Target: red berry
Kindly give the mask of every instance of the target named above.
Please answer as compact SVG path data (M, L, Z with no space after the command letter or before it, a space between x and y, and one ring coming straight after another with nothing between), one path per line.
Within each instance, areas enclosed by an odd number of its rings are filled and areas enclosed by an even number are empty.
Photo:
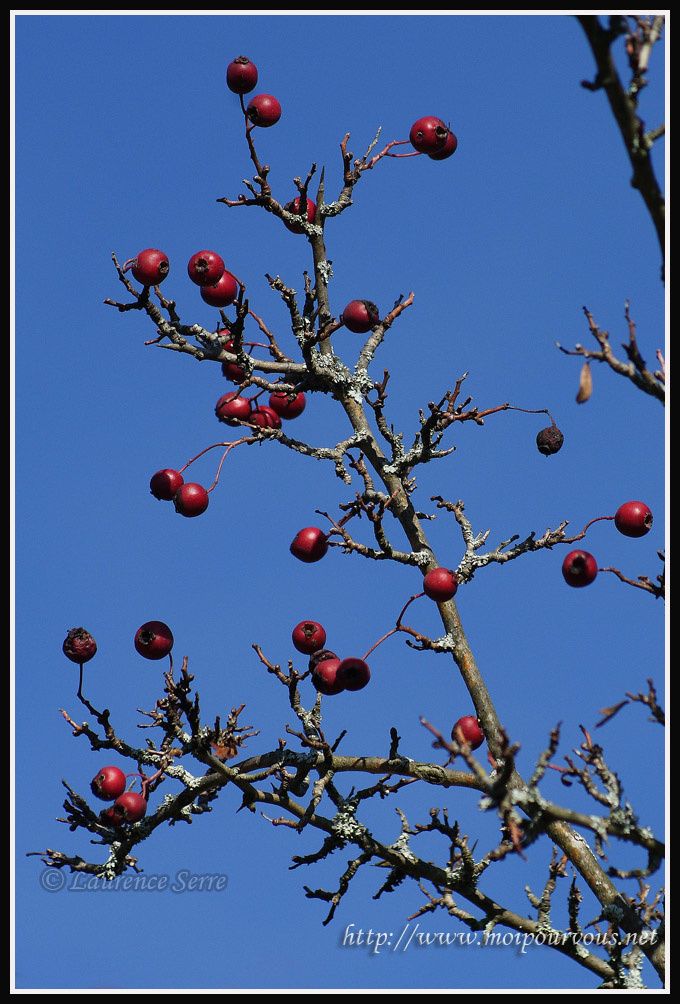
M125 791L126 781L126 776L122 770L115 766L106 766L101 768L95 777L91 780L91 790L95 796L105 801L116 799Z
M301 198L299 196L285 205L284 209L290 213L301 216ZM316 214L316 204L307 196L306 203L306 220L310 223L314 222ZM284 224L291 232L299 234L304 232L301 226L296 223L290 223L284 220Z
M114 805L100 812L100 820L105 824L116 828L122 826L124 821L122 813L117 810Z
M434 153L429 154L430 159L433 159L439 161L447 159L455 153L458 145L458 141L456 136L453 132L449 131L447 138L442 149Z
M258 77L257 66L246 57L242 55L237 57L228 65L226 73L226 79L227 85L232 92L239 94L244 94L253 90L257 83Z
M152 495L159 500L171 501L184 482L183 476L177 471L173 469L163 469L156 472L152 477L150 481L150 490Z
M344 686L342 682L338 677L338 672L341 662L338 658L332 658L318 662L312 673L311 678L312 683L316 690L325 695L329 696L338 694L344 690Z
M215 412L216 416L220 421L230 425L238 425L240 420L249 420L251 413L251 404L250 399L240 396L238 392L230 392L220 397L215 406Z
M411 143L418 152L429 154L441 152L446 144L450 131L444 122L439 118L432 116L426 116L419 119L412 125L409 137Z
M347 304L340 317L341 322L351 331L355 333L366 333L379 322L380 318L378 309L376 305L370 301L366 300L354 300Z
M312 654L323 649L326 641L326 631L320 623L312 621L302 621L293 629L292 636L292 640L295 648L300 652L306 654Z
M615 525L619 532L626 536L635 538L645 536L653 526L653 514L647 505L640 501L628 501L620 506L615 515Z
M451 738L458 743L467 743L472 750L479 748L485 740L485 736L476 717L472 715L460 717L452 729Z
M307 527L302 529L297 533L290 546L291 553L300 560L306 563L312 563L318 561L324 557L328 549L328 537L319 527Z
M279 101L271 95L265 94L260 94L251 99L247 107L247 116L254 125L262 127L270 127L277 123L280 119L282 110Z
M342 660L337 671L337 681L342 684L344 689L350 691L357 691L362 689L367 685L370 680L371 675L369 667L366 662L358 658L351 657Z
M69 630L63 644L62 649L67 658L73 662L79 664L85 663L92 659L96 653L97 647L95 639L82 627L78 627Z
M112 808L113 812L118 814L123 822L132 823L137 822L146 816L147 807L147 803L140 793L129 791L124 793L117 798Z
M179 514L189 518L198 516L207 510L209 503L209 495L206 489L201 485L197 483L185 483L179 489L174 498L175 511Z
M438 602L443 602L451 599L456 593L458 586L458 580L456 574L450 569L440 567L432 570L425 575L423 582L423 588L426 595L430 598Z
M308 665L309 670L313 672L317 665L327 660L338 659L337 653L327 649L321 649L311 654Z
M140 252L133 261L131 268L134 278L145 286L159 285L169 273L169 259L165 253L157 249L148 248Z
M236 363L223 362L221 367L223 375L229 380L235 383L240 383L244 381L247 375L245 369ZM232 339L228 339L224 345L224 349L229 352L234 353L234 343ZM217 334L226 335L229 333L226 329L221 329Z
M288 394L275 392L270 395L269 402L269 406L282 418L290 420L299 416L304 410L306 406L306 399L304 393L300 392L293 396Z
M228 306L234 302L238 295L238 284L236 280L228 271L224 271L218 282L213 285L205 285L201 287L201 298L209 305L218 308L222 308Z
M223 376L227 379L234 383L240 384L246 379L246 372L242 367L235 363L223 362L221 367Z
M134 638L134 644L138 653L149 660L159 660L168 655L172 649L174 640L171 630L165 623L157 621L150 621L142 625L137 631Z
M562 574L568 585L577 588L586 587L594 581L598 573L598 567L597 562L593 555L583 550L574 550L567 554L562 565Z
M187 268L189 276L193 282L200 286L211 286L218 282L224 273L225 267L224 261L220 255L213 251L203 250L195 253L190 259Z
M280 417L274 409L266 405L259 405L251 414L248 419L249 422L253 423L262 428L269 428L280 429L282 424Z

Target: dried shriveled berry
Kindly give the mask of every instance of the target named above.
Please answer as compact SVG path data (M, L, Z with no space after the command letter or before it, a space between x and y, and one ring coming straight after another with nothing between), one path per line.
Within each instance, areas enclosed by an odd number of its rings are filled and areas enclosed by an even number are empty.
M564 436L560 429L554 424L543 429L537 434L536 441L537 447L540 453L545 456L549 456L559 452L564 442Z
M67 658L73 662L79 664L85 663L92 659L96 653L97 649L96 641L90 633L82 627L77 627L69 630L62 646L63 651Z

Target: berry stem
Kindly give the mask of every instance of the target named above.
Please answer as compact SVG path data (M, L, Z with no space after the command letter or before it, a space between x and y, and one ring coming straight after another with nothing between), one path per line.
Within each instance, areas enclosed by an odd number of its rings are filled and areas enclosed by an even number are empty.
M248 442L255 442L251 437L242 437L241 439L230 442L218 442L205 448L185 463L185 465L178 470L178 473L182 473L196 461L211 450L220 447L225 447L229 450L238 445Z
M78 687L77 696L79 700L83 701L83 696L82 691L84 675L84 663L80 662L79 665L79 683Z
M592 519L587 523L579 533L572 537L566 537L558 543L569 544L577 542L583 539L586 535L589 528L595 523L601 521L613 521L616 516L600 516Z
M227 457L231 450L238 443L233 443L226 448L219 462L215 476L215 477L210 487L206 490L209 495L215 488L217 486L223 465Z
M421 592L411 596L405 604L399 614L396 621L395 627L386 633L373 644L362 657L362 661L366 661L369 655L379 647L382 643L395 634L403 630L401 622L407 609L413 601L425 595Z
M544 414L548 416L553 426L557 426L554 418L548 409L529 409L518 407L519 406L508 405L506 410L511 410L529 414Z
M239 299L242 300L243 294L245 294L246 289L246 285L234 272L230 270L226 270L235 280L238 284L241 290L241 294Z
M164 772L165 767L161 767L152 775L150 777L140 772L132 772L125 775L126 779L131 778L140 778L141 782L141 794L145 801L148 801L148 790L151 784L159 778ZM134 780L127 790L133 790Z

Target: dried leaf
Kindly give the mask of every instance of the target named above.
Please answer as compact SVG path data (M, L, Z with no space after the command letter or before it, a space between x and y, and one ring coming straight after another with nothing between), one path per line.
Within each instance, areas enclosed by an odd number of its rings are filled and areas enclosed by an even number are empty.
M589 362L585 362L582 367L580 372L578 392L576 396L576 402L580 404L587 402L591 398L593 388L591 368Z
M602 716L603 716L601 720L596 723L596 729L607 723L612 718L625 706L630 702L628 700L624 700L610 707L599 709Z

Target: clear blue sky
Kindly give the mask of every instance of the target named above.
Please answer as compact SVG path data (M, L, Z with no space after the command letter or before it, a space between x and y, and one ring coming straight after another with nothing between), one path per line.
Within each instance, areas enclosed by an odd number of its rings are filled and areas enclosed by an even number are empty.
M663 537L663 409L608 372L596 368L594 398L583 408L574 403L578 365L553 347L587 340L582 304L622 342L624 298L630 298L642 348L650 357L663 340L663 298L656 241L603 96L579 88L594 66L581 31L571 17L18 17L17 22L17 742L17 980L21 987L593 987L593 977L550 951L434 949L379 955L339 947L346 924L396 931L422 901L413 883L374 903L382 873L364 869L330 927L322 928L323 904L305 900L301 885L334 887L349 851L305 873L287 871L291 855L316 849L316 834L295 835L237 809L237 793L225 790L211 815L157 834L138 850L147 873L226 872L228 889L214 894L46 893L39 884L41 864L23 853L48 846L99 857L103 852L59 823L63 777L82 792L104 758L70 735L57 709L78 714L74 670L59 651L66 628L84 623L97 637L100 652L88 671L87 693L134 739L138 707L150 707L159 691L160 667L137 657L131 639L140 623L158 617L173 626L177 654L188 654L209 715L246 701L248 720L262 730L250 751L272 749L290 718L282 688L264 673L249 648L256 640L277 661L291 657L290 630L303 617L322 620L334 648L357 655L386 630L418 582L414 571L332 554L308 567L292 560L287 546L296 530L349 496L330 468L273 447L232 455L206 516L186 521L147 494L148 476L159 467L178 465L219 436L212 406L226 389L218 367L142 346L154 331L140 314L119 315L101 302L120 293L109 252L128 257L147 245L166 249L173 267L166 285L186 318L212 326L217 318L186 277L185 263L196 249L214 246L248 283L252 304L293 348L281 305L263 278L270 271L299 287L309 248L263 212L215 205L249 174L236 98L223 85L226 63L246 52L260 68L260 86L283 103L282 121L259 137L275 192L286 200L312 160L326 165L330 193L339 183L338 141L347 130L358 153L382 124L385 138L405 137L414 118L432 113L449 119L460 140L456 157L440 164L421 158L383 163L358 186L354 208L328 227L335 313L353 297L369 297L386 309L400 292L416 291L416 304L394 328L375 366L390 368L392 419L411 435L419 409L469 369L467 389L482 407L504 402L552 409L567 439L560 455L546 461L534 448L540 418L510 413L455 431L456 455L419 473L419 505L435 493L464 500L476 530L492 527L492 540L611 512L626 498L646 499L657 516L653 533L641 540L625 540L606 522L594 527L588 543L602 564L616 564L630 574L656 574ZM583 592L563 585L559 549L482 571L459 598L466 629L509 733L522 744L520 766L529 767L560 719L566 753L601 708L663 676L662 605L605 575ZM414 759L432 754L419 713L447 729L471 704L445 656L417 655L394 640L374 655L371 687L327 707L328 733L348 728L345 752L385 753L392 724ZM602 732L607 751L643 821L662 831L662 733L629 707ZM369 813L383 837L397 838L396 803L422 823L431 804L443 804L485 848L494 840L495 820L480 816L472 793L410 790ZM524 884L542 889L549 845L490 870L483 888L508 906L525 910ZM348 429L329 401L313 399L294 431L317 445L335 443ZM452 520L428 524L442 563L456 565L462 548ZM642 104L651 128L664 116L659 53ZM358 338L341 331L335 349L351 358ZM416 623L436 632L435 611L421 603ZM582 802L549 777L546 792ZM449 927L443 914L423 921L429 932ZM623 851L615 863L632 866L641 856ZM587 898L584 921L598 912Z

